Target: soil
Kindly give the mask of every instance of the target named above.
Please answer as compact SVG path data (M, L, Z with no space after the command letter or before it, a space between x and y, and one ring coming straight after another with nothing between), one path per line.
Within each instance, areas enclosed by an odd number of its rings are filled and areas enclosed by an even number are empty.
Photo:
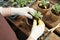
M10 18L12 17L9 18L15 22L15 25L16 23L18 27L20 27L24 28L28 30L31 30L33 23L34 18L35 20L39 20L37 18L33 17L33 19L30 19L24 16L18 16L14 19ZM14 17L14 16L13 15L13 17ZM38 23L37 24L38 26Z
M41 6L38 4L39 7L43 9L45 9L45 7L43 5ZM50 6L50 5L49 3L47 6L47 10Z
M31 28L33 24L33 19L30 19L24 16L20 16L18 17L17 17L16 21L20 22L19 23L19 25L17 26L24 28L28 30L31 30Z
M52 9L51 12L56 15L59 16L60 16L60 12L58 13L54 12L56 11Z

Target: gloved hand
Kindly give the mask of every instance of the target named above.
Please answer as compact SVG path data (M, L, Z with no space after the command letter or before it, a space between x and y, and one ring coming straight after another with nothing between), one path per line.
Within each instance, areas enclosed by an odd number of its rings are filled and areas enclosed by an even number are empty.
M28 12L33 13L36 11L32 8L26 7L22 7L24 8L11 8L11 15L20 15L25 16L31 19L34 18L29 14L28 13Z
M38 26L37 23L36 19L35 21L34 19L33 25L30 36L28 36L34 38L34 40L36 40L44 33L45 25L43 21L39 19L38 22Z
M19 8L10 7L12 8L6 8L0 7L0 12L3 16L12 15L20 15L25 16L31 19L33 18L29 13L28 15L28 11L30 13L34 13L36 11L32 8L27 7Z

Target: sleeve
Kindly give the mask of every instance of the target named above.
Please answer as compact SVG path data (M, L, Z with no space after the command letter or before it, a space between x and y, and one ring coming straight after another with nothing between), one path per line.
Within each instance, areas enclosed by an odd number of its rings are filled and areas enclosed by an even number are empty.
M0 15L0 40L18 40L14 32L7 22L1 14Z

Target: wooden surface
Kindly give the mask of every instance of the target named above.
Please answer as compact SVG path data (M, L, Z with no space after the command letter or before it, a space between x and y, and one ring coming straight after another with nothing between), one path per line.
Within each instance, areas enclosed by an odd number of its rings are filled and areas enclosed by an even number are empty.
M5 18L8 20L20 30L28 36L29 36L30 32L31 31L24 28L26 27L22 28L24 27L19 27L19 22L20 24L19 20L17 21L18 20L13 20L8 17ZM27 28L28 28L28 27L27 26Z
M60 36L59 38L55 33L52 32L50 35L48 40L60 40ZM45 29L48 30L48 28Z
M43 20L46 24L47 25L51 28L53 28L57 26L60 22L60 17L57 21L53 22L49 17L44 17ZM56 33L60 35L60 28L57 28L55 31Z

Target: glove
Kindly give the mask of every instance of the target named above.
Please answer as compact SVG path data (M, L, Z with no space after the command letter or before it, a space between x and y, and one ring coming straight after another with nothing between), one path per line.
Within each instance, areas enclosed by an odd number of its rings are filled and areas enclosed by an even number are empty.
M34 13L35 11L33 8L25 7L21 8L11 8L11 15L20 15L25 16L31 19L33 18L29 13L28 15L28 11L30 13Z
M18 15L25 16L31 19L34 18L32 16L27 13L29 12L30 13L34 13L36 11L32 8L27 7L19 8L12 8L14 7L10 8L4 8L0 7L0 12L3 16L7 15L5 16L10 15Z
M38 22L38 26L37 23L36 19L35 21L34 19L33 25L30 36L28 36L34 38L34 40L36 40L44 33L45 25L43 21L39 19Z

